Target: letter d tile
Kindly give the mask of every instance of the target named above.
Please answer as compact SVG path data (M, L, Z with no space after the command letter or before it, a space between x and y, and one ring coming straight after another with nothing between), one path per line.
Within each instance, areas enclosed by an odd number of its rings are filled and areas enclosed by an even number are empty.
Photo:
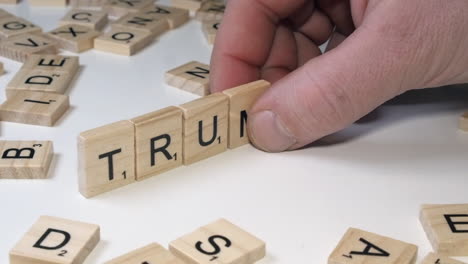
M10 264L43 264L47 263L62 264L74 264L82 263L100 240L100 229L97 225L74 221L55 217L45 216L41 216L10 252Z

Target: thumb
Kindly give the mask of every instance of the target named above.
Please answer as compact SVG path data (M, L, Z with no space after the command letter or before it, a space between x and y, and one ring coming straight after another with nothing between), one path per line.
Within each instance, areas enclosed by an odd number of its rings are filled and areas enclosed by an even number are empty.
M270 152L276 152L295 149L308 144L322 137L342 129L351 124L386 101L407 90L420 84L403 78L412 75L411 79L418 80L417 76L413 75L407 65L414 65L413 59L404 50L397 48L395 41L389 41L382 37L381 33L360 27L339 46L332 50L310 61L273 85L256 103L249 114L249 134L254 145L263 150Z

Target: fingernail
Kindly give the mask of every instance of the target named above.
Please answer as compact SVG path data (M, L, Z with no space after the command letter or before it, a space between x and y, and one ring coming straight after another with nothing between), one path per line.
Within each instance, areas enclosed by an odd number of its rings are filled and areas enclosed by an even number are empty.
M258 148L265 151L270 152L279 152L284 151L295 144L296 140L286 128L283 123L278 116L274 112L270 111L263 111L256 113L249 117L249 131L251 140L254 145Z

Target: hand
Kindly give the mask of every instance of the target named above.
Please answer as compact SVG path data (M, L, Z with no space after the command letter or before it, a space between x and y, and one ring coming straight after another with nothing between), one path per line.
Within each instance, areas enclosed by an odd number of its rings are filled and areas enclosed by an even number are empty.
M215 92L260 79L265 79L273 83L272 87L259 99L251 110L248 123L250 136L254 144L262 150L273 152L296 149L348 126L386 101L410 89L434 87L468 81L468 1L464 0L251 0L230 0L215 45L211 64L212 71L211 90ZM331 36L334 27L335 32L331 42L332 50L322 55L318 47Z

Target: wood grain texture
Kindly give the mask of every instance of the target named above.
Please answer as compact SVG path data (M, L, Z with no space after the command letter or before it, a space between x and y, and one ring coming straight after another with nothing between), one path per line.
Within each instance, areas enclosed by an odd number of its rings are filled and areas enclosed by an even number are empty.
M94 30L102 30L108 21L107 13L104 11L96 10L80 9L76 8L69 11L60 21L60 26L73 24L74 25L79 25L83 26L88 27Z
M67 0L29 0L28 3L32 6L41 6L58 7L66 7L67 5Z
M135 182L135 158L134 125L129 121L120 121L80 133L78 140L78 150L79 190L82 195L89 198L129 184Z
M33 54L57 54L56 42L52 39L48 38L41 34L23 34L0 41L0 55L7 58L21 62L26 61L29 56Z
M0 39L10 38L16 36L24 34L30 34L43 32L41 28L26 20L15 16L7 16L0 19Z
M137 13L149 7L154 4L154 0L135 0L129 1L113 0L109 0L107 4L105 4L104 9L107 10L108 14L111 16L117 17L121 17L126 15L130 13Z
M122 30L115 28L113 28L108 32L95 39L94 48L97 50L103 51L125 56L130 56L141 50L152 42L153 38L152 34L145 31L137 30L134 29L130 30Z
M217 21L216 19L214 20L203 21L202 28L202 30L206 39L207 39L207 42L212 45L215 41L217 33L221 23L221 20L218 19Z
M467 132L468 132L468 112L465 113L460 117L459 122L459 128L464 131Z
M131 119L130 121L134 124L135 128L136 155L136 180L142 180L180 166L182 165L183 158L182 137L182 128L183 118L181 109L172 106Z
M422 261L421 264L465 264L464 262L458 261L452 258L447 257L438 255L438 254L433 253L429 253Z
M8 84L6 90L7 99L13 96L20 91L31 91L53 93L60 94L64 94L69 86L73 78L72 75L65 72L58 71L54 71L30 69L21 69Z
M203 3L198 11L197 9L196 15L196 19L201 21L222 20L224 13L226 7L224 3L219 1L211 1L209 0L204 2Z
M223 91L229 98L229 148L233 149L249 143L249 138L247 132L247 120L250 109L257 100L266 90L270 88L271 84L264 80L260 80Z
M189 234L185 235L178 239L171 242L169 246L172 253L183 260L185 263L192 264L251 264L263 258L266 253L265 243L259 239L224 219L221 219L200 228ZM216 253L212 251L214 242L219 249Z
M135 250L106 262L103 264L138 264L142 263L167 264L185 264L180 260L178 259L167 250L160 245L156 243L151 243L151 244Z
M77 56L50 55L44 54L45 55L40 54L31 54L28 58L24 63L21 69L31 69L29 70L35 69L45 71L60 72L64 72L69 74L75 76L79 69L79 57Z
M227 150L228 120L228 97L221 93L216 93L178 106L182 109L184 117L183 130L183 143L184 165L188 165L221 153Z
M337 246L329 257L328 264L407 264L414 263L417 257L417 246L387 237L376 234L353 228L349 228Z
M210 77L210 66L196 61L192 61L188 63L168 71L165 75L165 82L169 85L191 93L202 96L208 95L210 93L209 89Z
M75 8L92 9L96 10L99 9L103 9L108 1L109 0L70 0L69 2L70 6L71 6Z
M468 256L468 204L439 204L437 205L431 204L421 206L420 216L420 220L428 238L429 238L435 252L443 256Z
M43 179L47 178L49 169L53 156L53 145L51 141L0 141L0 179Z
M80 53L88 50L94 48L94 39L100 35L100 32L85 26L74 24L67 25L61 26L60 27L46 34L57 41L59 48L76 53Z
M189 10L185 9L179 8L162 5L156 4L156 5L145 8L141 13L152 17L156 19L162 19L167 20L171 29L177 28L183 24L185 24L190 18Z
M170 29L169 28L169 22L165 19L157 19L152 16L141 13L137 13L135 14L131 13L122 17L112 24L113 28L121 30L139 30L144 31L150 33L154 37L158 36Z
M10 264L44 264L48 263L61 264L75 264L82 263L99 242L100 238L100 227L97 225L50 216L41 216L28 231L19 241L10 252ZM49 247L53 249L45 249L41 247Z
M178 8L186 9L192 11L197 11L201 6L203 2L203 0L171 0L171 5Z
M7 99L0 107L0 120L10 122L44 126L53 126L56 122L69 108L69 96L57 94L38 92L22 91L15 94L15 95Z

